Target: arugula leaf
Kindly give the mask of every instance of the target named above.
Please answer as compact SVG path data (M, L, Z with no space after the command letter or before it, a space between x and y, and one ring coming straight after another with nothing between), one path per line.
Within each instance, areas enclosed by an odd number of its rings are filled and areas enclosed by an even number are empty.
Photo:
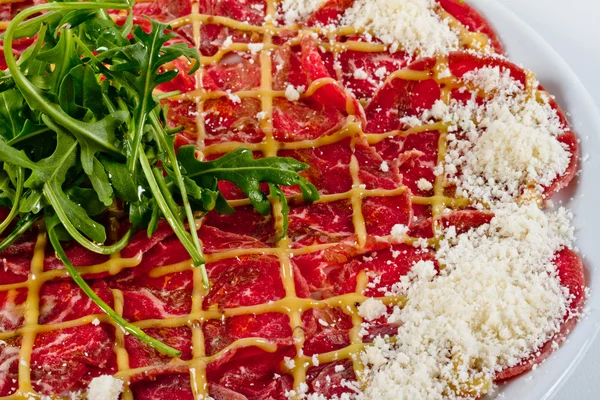
M101 215L101 214L109 208L101 201L98 198L97 192L93 189L74 186L65 191L69 199L82 207L90 217Z
M180 148L178 152L178 159L187 176L202 187L210 187L214 179L228 181L239 187L248 197L256 209L263 215L268 215L271 209L268 197L260 190L260 183L266 183L289 186L299 185L306 201L311 202L317 200L319 196L317 188L300 176L297 172L307 169L309 166L292 158L273 157L254 159L251 150L241 147L213 161L203 162L197 160L195 156L196 150L194 146L188 145Z
M100 161L108 174L108 177L113 188L119 198L127 202L135 203L139 201L138 187L135 183L133 177L129 172L125 164L118 162L107 157L101 157Z
M0 252L5 250L13 243L24 233L31 228L37 219L35 215L31 214L27 214L24 218L20 219L17 223L15 229L0 242Z
M281 206L281 212L283 216L283 221L282 228L281 232L278 232L277 241L284 239L287 235L289 224L289 216L290 208L284 193L281 188L276 185L269 183L269 187L272 195L279 199Z
M64 240L75 240L88 250L101 254L111 254L125 247L135 231L146 229L149 237L157 230L160 217L167 221L193 260L193 265L201 268L203 282L208 288L208 278L196 226L198 216L214 209L223 213L235 212L218 189L219 180L228 180L239 186L250 198L260 213L270 212L270 201L260 189L261 184L270 184L271 199L278 198L284 215L283 236L286 232L289 208L280 185L299 185L307 202L318 198L317 189L297 174L308 166L292 159L274 158L254 160L250 150L239 149L214 161L201 162L195 158L194 148L182 148L176 156L173 135L183 128L169 128L160 100L173 94L153 95L157 86L174 78L180 71L165 68L171 61L182 57L193 63L190 74L199 68L199 51L182 44L166 45L175 35L167 25L154 21L149 32L133 26L132 0L119 0L124 3L85 2L53 2L24 9L11 21L3 37L8 70L0 72L0 168L0 205L11 207L9 214L0 224L0 234L10 226L11 230L0 244L0 249L6 248L43 215L53 247L77 284L107 313L132 334L164 353L175 357L176 351L147 336L139 329L129 326L92 292L65 255L60 242ZM107 239L105 228L98 221L103 220L108 207L119 209L119 214L129 218L132 227L116 243L104 244ZM16 60L12 50L14 39L25 36L37 38ZM106 12L108 8L129 10L125 25L119 27Z
M58 95L59 102L62 108L71 116L78 119L85 120L90 112L94 118L101 118L105 110L103 103L97 100L102 98L102 89L99 83L94 69L88 65L80 64L73 67L63 79L61 82Z
M77 270L70 261L63 249L56 231L56 227L60 225L60 219L48 214L46 217L46 224L49 238L57 256L65 266L70 276L75 282L92 301L124 329L128 333L133 335L145 343L156 349L162 353L171 357L177 357L181 356L181 352L144 333L140 328L128 322L118 314L94 292L85 280L81 276Z
M160 72L163 65L184 55L189 61L195 60L194 67L189 71L190 75L198 69L200 61L197 50L179 45L164 46L167 41L175 37L175 33L165 33L169 26L150 19L152 26L150 33L146 33L140 26L135 26L133 33L136 40L134 44L98 55L98 58L107 63L111 63L112 67L104 73L114 79L118 79L134 92L138 103L133 114L133 124L127 150L131 155L128 159L128 168L134 172L137 164L138 153L148 115L158 104L153 95L153 90L160 84L171 80L178 74L176 70Z
M26 77L15 60L12 51L12 40L15 28L24 19L33 13L48 8L59 8L59 3L52 3L42 6L37 6L26 9L17 15L11 22L5 33L5 56L7 65L15 84L21 92L31 109L45 114L55 122L76 136L81 146L81 155L82 165L85 171L90 176L93 172L93 160L96 153L100 151L106 151L119 156L121 155L115 133L116 128L124 122L128 117L126 112L117 111L106 116L102 120L91 122L83 122L71 117L57 104L50 101L52 92L58 93L58 88L51 90L49 94L45 93ZM53 70L48 79L50 83L58 84L67 73L67 66L77 62L73 52L69 47L65 56L67 61L59 63L60 68ZM73 33L65 28L60 36L59 43L65 43L61 46L74 45L72 38ZM52 60L57 56L60 61L62 54L52 49L38 55L38 58ZM92 3L81 6L74 3L68 3L71 8L96 8L99 3Z
M19 205L19 201L21 194L23 190L24 172L22 168L16 168L16 188L14 192L11 210L5 220L0 223L0 233L1 235L8 226L9 226L16 216ZM5 169L10 180L10 168L5 165ZM6 187L3 191L3 193L10 193ZM2 141L0 138L0 144Z
M55 96L57 95L61 87L61 83L71 69L78 65L82 62L78 54L77 49L74 45L73 33L71 29L66 29L62 28L60 32L57 43L53 47L43 46L36 59L47 63L53 65L52 72L47 77L48 86L49 88L48 93Z
M16 89L12 89L0 93L0 135L7 141L14 139L22 130L25 123L25 119L22 114L22 111L24 107L24 99L22 94Z
M89 177L91 183L94 189L99 200L106 206L110 206L113 202L113 190L111 185L109 181L109 178L102 163L96 158L94 158L93 163L93 173Z
M21 200L19 207L19 213L29 214L27 213L38 214L42 210L44 202L43 201L43 194L41 190L35 189L28 189L24 194Z
M106 241L106 233L104 227L99 223L90 218L84 209L70 199L61 188L68 170L75 165L78 146L77 141L48 118L44 117L44 122L57 133L57 146L54 153L49 157L36 163L31 175L25 183L25 187L34 188L42 186L42 190L46 199L50 203L70 234L74 237L79 236L73 231L73 227L96 242L102 243Z
M15 191L12 187L12 183L8 174L2 169L0 169L0 204L10 204L14 201L15 195Z

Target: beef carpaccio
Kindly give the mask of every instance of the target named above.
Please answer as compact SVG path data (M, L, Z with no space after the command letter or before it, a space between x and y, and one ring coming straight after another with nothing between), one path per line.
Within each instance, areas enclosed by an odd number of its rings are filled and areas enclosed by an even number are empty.
M298 10L290 1L254 0L156 0L135 5L135 24L148 25L143 15L171 23L180 40L199 49L203 66L194 76L186 76L187 63L177 60L171 65L183 72L161 91L179 90L182 94L165 100L171 125L185 127L176 144L196 143L203 158L210 159L244 145L258 157L278 155L296 158L311 167L301 174L318 188L322 198L315 204L302 204L297 187L286 188L290 203L288 236L280 239L284 220L276 202L271 216L261 217L235 187L223 184L219 187L237 211L230 216L211 212L202 219L200 231L212 288L205 291L181 244L165 223L150 239L141 231L118 256L102 257L71 244L66 250L70 258L100 297L148 333L182 352L180 359L170 359L122 332L74 284L47 245L43 230L35 230L0 254L0 398L38 398L44 395L83 396L92 378L110 374L126 382L122 399L239 399L336 398L354 395L364 367L360 352L377 337L393 336L401 323L379 318L364 328L359 306L372 296L388 307L402 305L406 298L380 291L402 280L420 260L436 262L435 251L441 231L453 225L459 233L489 223L494 213L474 207L472 200L456 195L456 187L435 170L446 157L448 124L433 124L408 127L403 121L419 117L438 102L464 101L473 88L462 77L483 67L504 69L526 90L544 92L530 78L530 73L502 58L502 47L490 25L474 10L459 0L431 1L434 17L456 36L447 47L430 49L416 34L415 50L404 50L405 45L377 35L381 24L369 23L366 30L344 25L358 0L304 1ZM557 252L554 262L561 283L570 292L565 318L555 336L518 363L496 373L496 381L522 374L544 359L571 328L584 300L583 268L578 256L566 247ZM575 134L566 128L557 138L571 154L569 165L543 189L545 198L567 185L574 175L578 153ZM1 19L7 21L30 2L0 4ZM569 126L557 106L552 102L562 125ZM474 397L459 387L455 397ZM392 235L395 226L406 227L402 235Z

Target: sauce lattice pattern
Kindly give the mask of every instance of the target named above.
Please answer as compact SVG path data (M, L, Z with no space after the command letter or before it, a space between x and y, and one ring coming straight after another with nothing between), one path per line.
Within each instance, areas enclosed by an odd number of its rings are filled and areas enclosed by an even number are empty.
M209 159L242 145L254 151L256 157L291 156L311 165L305 176L318 187L322 198L314 205L304 205L294 187L286 191L290 205L288 237L277 240L283 230L282 203L272 198L272 215L263 219L233 187L220 186L238 212L232 216L206 215L200 227L212 289L206 294L200 274L183 255L184 251L167 228L163 226L150 241L140 235L120 254L106 259L71 247L68 252L82 274L94 282L92 287L120 313L150 334L183 351L182 359L168 360L125 335L68 282L66 273L48 251L43 230L5 259L5 274L0 285L0 307L20 317L9 320L0 314L1 342L0 398L25 398L30 394L54 394L79 388L77 384L103 374L113 374L127 383L123 398L233 398L239 392L249 398L285 398L284 392L315 392L330 396L348 392L363 368L358 355L375 335L394 332L384 321L365 335L357 307L369 297L377 297L387 305L403 304L402 297L383 297L376 289L394 282L418 260L433 259L432 252L442 228L450 224L465 228L489 221L490 214L472 211L468 200L456 197L442 175L435 176L434 167L445 158L447 127L440 123L402 130L398 118L430 107L437 98L449 102L456 90L464 85L459 74L478 67L500 63L492 55L482 58L474 53L455 53L410 65L406 53L390 54L383 44L365 41L362 33L351 27L277 26L277 2L250 1L243 5L236 1L213 1L137 4L135 13L173 22L172 27L201 52L202 68L192 77L181 75L163 91L182 90L182 94L166 100L172 124L186 127L178 142L196 142L201 157ZM458 33L462 47L482 51L500 50L495 38L467 28L461 20L488 34L494 34L482 19L475 25L472 11L452 1L441 1L440 11ZM515 68L515 75L536 95L532 77ZM411 228L402 238L389 234L397 223ZM328 1L333 10L345 7L342 1ZM382 87L370 82L379 70ZM376 275L379 287L368 284ZM185 70L186 66L176 61L173 66ZM42 366L52 365L50 376ZM355 70L367 71L368 80ZM358 100L343 87L352 89Z

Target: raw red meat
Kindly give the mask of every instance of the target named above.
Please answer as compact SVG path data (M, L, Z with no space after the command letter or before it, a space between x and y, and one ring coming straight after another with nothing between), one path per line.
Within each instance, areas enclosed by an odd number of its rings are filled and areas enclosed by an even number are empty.
M204 103L204 123L206 135L205 143L208 145L215 143L232 142L257 143L264 139L264 134L260 128L260 124L256 116L261 110L260 100L249 98L236 99L232 100L226 97L222 97L214 100L209 100Z
M355 96L360 99L371 99L378 87L384 83L386 78L392 73L407 65L407 56L402 50L394 53L384 52L375 52L369 53L353 50L346 50L340 53L339 60L342 70L342 80L346 88L350 89ZM360 79L355 77L355 71L362 70L366 74L366 78ZM350 37L346 39L363 42L366 40L361 37Z
M93 370L102 374L114 374L114 354L113 347L114 339L113 328L102 325L96 326L90 324L61 330L38 334L35 340L34 348L31 358L32 381L35 390L44 394L60 393L64 391L75 390L86 387L93 376L88 375L89 370Z
M497 53L501 54L505 53L503 47L495 31L488 21L478 12L472 7L465 2L460 0L436 0L445 10L471 31L484 33L490 40L492 46Z
M218 229L223 232L234 234L247 241L256 241L273 246L275 235L275 230L274 221L272 215L265 216L261 215L251 206L243 206L237 208L235 213L227 215L212 211L207 214L204 220L203 227L213 227Z
M270 313L265 314L236 316L229 318L224 321L218 320L213 320L206 322L203 326L203 330L205 337L205 350L207 355L212 355L219 352L239 339L257 337L266 338L269 342L287 346L292 345L292 333L288 316L284 314Z
M191 3L186 0L176 0L172 1L162 0L156 0L149 2L142 2L134 4L134 15L139 16L147 16L154 19L165 22L168 22L174 19L188 15L191 13Z
M410 226L412 222L412 207L410 195L407 191L398 196L376 197L368 197L363 200L362 208L363 216L365 220L368 234L379 236L385 236L389 235L394 225L398 224Z
M280 98L274 99L273 118L273 135L276 140L283 142L287 142L316 139L321 136L331 134L337 131L343 126L344 118L343 114L334 108L326 106L310 100L293 102Z
M535 366L539 364L549 357L556 347L564 342L576 324L581 313L586 299L586 285L584 273L585 269L578 254L569 249L564 249L555 254L555 258L554 263L556 266L561 284L568 289L571 296L568 306L568 312L564 319L559 332L549 341L545 344L530 358L525 360L513 367L503 370L496 375L496 380L505 380L519 375L530 370Z
M353 327L351 317L338 308L333 308L327 307L323 309L312 309L306 312L302 316L302 321L304 326L305 342L303 349L305 355L310 356L317 354L338 350L344 348L350 344L349 330Z
M349 201L340 201L338 202L322 203L298 206L292 205L289 216L289 223L288 236L292 241L296 247L300 247L309 246L315 244L332 243L350 239L354 236L354 226L352 220L353 209Z
M191 390L191 386L189 374L163 374L148 380L139 380L131 385L132 391L136 399L143 400L195 400Z
M318 188L324 200L312 205L290 200L288 240L294 255L290 260L296 297L319 300L356 292L357 276L366 270L370 284L363 295L379 298L420 260L436 261L432 250L386 240L395 224L407 225L410 236L433 238L432 206L423 198L434 196L421 180L434 184L440 132L432 131L400 135L400 117L417 115L441 97L441 86L432 79L413 81L386 78L401 68L430 71L437 60L425 59L409 64L408 54L343 49L334 53L327 47L356 42L382 43L365 35L334 36L301 34L279 25L273 34L270 56L273 97L271 120L263 111L263 75L265 52L224 49L228 43L264 43L265 0L200 0L196 5L186 0L155 0L134 5L135 22L147 31L151 26L142 14L166 22L189 15L194 6L203 14L225 18L225 24L214 18L203 18L197 39L190 23L174 29L182 36L175 41L199 48L203 61L201 72L188 77L189 63L176 59L169 67L181 71L173 81L158 87L163 92L179 90L184 96L164 100L169 127L184 126L175 139L176 146L197 143L208 161L219 156L218 146L234 142L252 145L255 158L265 157L264 147L309 164L301 174ZM123 318L151 326L143 329L150 335L183 352L180 360L169 359L131 336L124 336L130 368L145 368L130 377L130 387L135 400L193 400L188 361L201 352L192 348L199 335L204 338L204 353L211 359L206 368L209 394L216 400L283 400L295 384L283 360L297 355L292 333L301 330L306 338L301 352L308 357L348 347L353 323L347 309L332 305L303 309L299 324L281 311L230 316L239 307L263 305L283 299L287 293L281 278L285 265L273 253L277 243L274 215L260 216L251 206L238 206L232 216L210 212L200 220L199 235L210 263L206 265L211 285L201 300L201 314L192 314L192 296L200 287L187 263L189 256L164 221L150 239L145 232L138 232L120 255L127 258L143 254L140 265L112 274L108 271L86 277L94 291L111 306L115 295L123 296ZM43 394L63 394L84 389L93 377L117 372L114 328L105 324L86 324L37 334L32 359L34 389ZM11 336L0 342L0 397L15 393L21 337L28 288L6 286L30 279L30 265L37 234L31 231L0 255L0 331ZM101 312L70 279L64 276L41 285L39 323L47 327ZM309 367L306 382L309 391L329 398L353 392L347 383L357 380L350 359ZM561 342L574 325L585 298L583 267L576 253L566 249L555 256L561 282L574 295L560 335L555 340ZM482 66L507 67L515 79L526 83L525 70L496 57L458 51L449 56L450 71L457 77ZM492 27L474 9L457 0L438 0L439 5L470 30L487 34L496 53L504 52ZM492 213L468 209L456 209L441 216L442 227L454 226L458 233L491 221ZM354 0L328 0L302 24L310 27L335 23ZM559 138L574 154L569 169L546 189L547 197L567 185L577 171L577 136L570 130ZM76 266L89 266L109 260L71 243L64 243L69 258ZM552 344L548 342L536 356L498 374L499 381L525 372L551 354ZM369 191L360 200L367 234L364 246L359 248L351 196L360 190ZM362 340L369 343L376 336L394 335L397 329L382 317L374 321ZM241 339L260 338L277 346L272 353L253 345L223 350ZM244 200L244 194L231 183L219 182L219 189L228 200ZM31 2L0 5L0 20L7 20ZM50 272L65 268L48 248L43 269ZM290 85L302 95L297 101L281 96ZM159 276L155 269L175 264L180 268ZM15 45L17 54L30 44L32 39L21 39ZM299 187L283 187L287 195L299 194ZM350 120L353 124L341 137L335 136ZM552 101L565 127L569 125L556 103ZM169 320L166 326L153 325L149 320ZM452 95L458 99L466 95L455 89ZM267 147L267 138L276 140L275 146ZM383 197L380 190L396 190ZM120 24L124 14L116 12Z
M220 25L208 23L210 24L203 24L200 31L200 54L206 56L214 56L218 51L224 47L224 43L230 39L235 43L262 43L263 39L261 34L254 32L246 32Z
M40 293L40 302L39 307L40 313L38 322L41 324L53 324L80 318L93 314L101 314L102 312L91 300L73 281L61 281L49 282L42 286ZM109 305L113 305L113 297L107 284L101 280L97 280L90 285L99 297Z
M418 117L423 110L430 109L434 102L441 98L441 90L439 84L433 79L418 81L396 78L386 83L376 94L365 110L367 118L367 132L378 133L389 132L401 128L400 117ZM432 168L438 161L433 149L436 145L435 132L427 132L408 136L404 141L409 142L415 135L419 140L422 136L425 139L405 149L402 145L403 138L385 139L392 142L379 144L379 149L389 156L397 152L393 149L404 150L403 154L396 153L405 182L416 194L420 192L415 184L422 178L433 183ZM512 78L526 86L526 73L524 69L504 59L493 56L484 56L469 52L454 52L449 55L449 70L455 77L460 78L468 72L485 67L498 67L503 70L509 70ZM557 110L562 123L567 130L557 138L566 144L572 155L567 171L556 179L544 192L547 197L566 186L575 176L579 151L576 137L570 129L564 115L554 101L550 104ZM435 64L435 59L427 58L414 63L406 68L417 71L431 71ZM456 89L453 93L455 98L464 98L467 94Z
M167 356L163 355L151 347L129 335L125 337L125 347L129 355L129 364L131 368L150 366L165 365L172 360ZM180 358L183 360L188 360L192 358L191 350L192 346L192 335L189 327L184 326L175 328L152 328L144 330L147 334L176 349L180 350L182 354Z
M292 150L279 151L278 155L284 157L292 157L309 165L309 168L299 174L305 178L316 186L322 194L342 193L351 189L352 181L349 170L350 159L352 154L350 146L349 140L343 140L333 144L327 145L312 149Z
M254 89L260 87L261 73L260 61L257 56L245 56L238 53L230 53L217 64L207 66L206 71L207 76L202 79L209 79L213 83L210 89L214 90L217 88L220 90L234 92Z
M246 22L256 25L261 25L264 21L266 8L266 4L264 0L248 0L241 2L237 0L200 0L199 5L199 12L203 14L223 16L239 21Z
M435 180L435 176L433 170L437 163L439 132L425 132L403 136L393 136L376 144L375 148L388 165L390 169L394 168L398 168L398 172L402 178L402 184L410 188L413 194L421 196L430 196L433 194L432 190L423 190L418 187L418 180L423 179L433 184Z
M285 294L279 271L280 267L278 260L274 257L249 255L238 257L234 259L228 259L207 265L208 274L211 282L211 289L204 299L203 306L207 308L212 305L221 308L229 308L261 304L283 298Z
M307 382L310 386L312 392L321 394L327 398L331 398L334 396L340 396L345 393L353 393L353 390L342 384L342 381L352 382L357 380L353 368L352 361L347 360L332 363L324 364L310 368L307 373ZM336 368L342 368L341 372L336 372Z
M243 395L247 398L260 399L286 400L285 392L292 389L292 378L288 375L284 375L279 367L285 356L293 355L293 346L283 347L274 353L269 353L251 347L242 349L234 354L228 354L207 366L207 375L208 381Z
M14 290L0 291L0 332L5 331L12 331L22 326L24 321L25 303L28 293L27 289L12 289Z
M11 340L10 342L4 341L0 344L0 363L3 367L0 371L0 396L8 396L14 393L18 388L18 368L20 349L20 338Z
M188 271L166 275L162 277L137 276L129 270L118 275L109 282L110 286L123 291L124 309L123 316L129 320L135 321L149 319L160 319L189 314L191 310L192 272Z

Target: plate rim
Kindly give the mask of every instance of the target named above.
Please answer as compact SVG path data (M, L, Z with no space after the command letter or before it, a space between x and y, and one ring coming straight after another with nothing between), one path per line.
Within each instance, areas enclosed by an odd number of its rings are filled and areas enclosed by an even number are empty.
M594 143L599 142L600 136L600 109L583 83L565 60L541 35L510 8L496 0L468 0L468 4L472 6L485 17L496 31L511 61L518 62L511 54L511 48L516 48L515 44L511 45L505 39L505 31L496 28L499 19L507 19L514 23L516 30L524 31L530 39L540 46L537 51L551 58L553 63L559 67L555 72L554 77L566 77L570 86L569 91L580 97L576 102L579 109L574 115L588 115L586 125L596 126L597 129L585 129L589 136L582 136L582 130L576 126L583 123L578 117L573 117L572 106L567 105L573 95L557 94L556 101L567 114L570 123L580 142L581 155L585 154L587 148L594 147L600 150ZM556 371L561 370L551 383L535 393L540 400L549 400L555 397L560 389L566 384L573 373L580 364L589 349L598 339L600 332L600 316L596 312L582 317L565 343L544 362L538 369L520 377L501 387L499 391L501 395L509 391L509 398L520 393L519 397L531 399L530 394L521 392L521 387L530 379L539 378L538 382L550 378L545 375L557 375ZM597 258L585 257L585 252L579 251L586 267L587 284L592 290L586 301L586 308L595 304L600 305L600 295L595 295L595 289L600 287L600 278L591 264L600 264L600 253ZM585 191L585 183L579 182L591 172L591 166L580 161L579 169L583 172L566 190L579 193ZM569 210L579 209L577 199L566 204ZM568 364L562 364L555 360L559 355L569 360ZM582 228L575 217L573 224L577 232ZM581 233L577 233L576 246L581 242ZM574 341L569 340L577 333ZM561 78L561 86L566 85ZM531 70L538 76L536 69ZM553 94L553 90L548 91Z

